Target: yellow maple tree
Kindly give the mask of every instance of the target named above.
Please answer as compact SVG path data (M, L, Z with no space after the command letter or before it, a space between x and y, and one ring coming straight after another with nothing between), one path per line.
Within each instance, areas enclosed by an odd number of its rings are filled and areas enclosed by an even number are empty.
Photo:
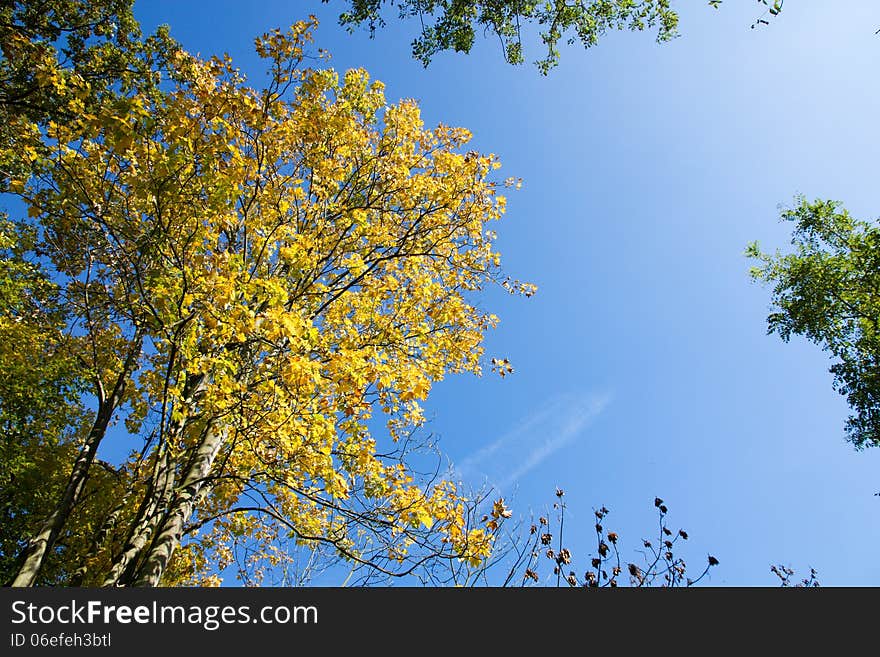
M316 22L313 18L256 39L256 48L271 73L266 88L252 89L227 57L205 61L177 49L162 88L124 94L79 111L75 120L45 125L45 164L12 186L25 200L66 301L73 348L93 384L99 415L80 449L86 472L113 418L123 418L134 449L123 469L127 490L83 560L84 583L118 586L216 582L240 545L249 544L256 577L285 560L284 541L328 546L348 560L394 575L410 572L429 558L457 559L476 566L489 555L498 521L474 522L472 501L447 479L421 480L397 450L424 421L420 405L435 383L451 373L481 373L483 334L499 320L476 306L475 294L489 283L531 295L533 286L503 279L488 223L501 218L506 202L493 178L497 158L465 149L472 135L463 128L425 126L415 101L387 102L382 85L357 68L343 73L304 65ZM30 545L31 564L19 583L32 584L42 556Z

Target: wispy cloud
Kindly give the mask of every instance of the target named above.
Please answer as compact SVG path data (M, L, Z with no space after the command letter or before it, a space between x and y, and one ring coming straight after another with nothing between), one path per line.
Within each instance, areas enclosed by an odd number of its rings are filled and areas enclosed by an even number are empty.
M463 479L484 478L496 488L504 489L520 479L556 452L574 442L582 435L583 431L610 403L612 396L608 393L598 394L569 394L556 397L520 420L514 429L470 454L455 465L456 471Z

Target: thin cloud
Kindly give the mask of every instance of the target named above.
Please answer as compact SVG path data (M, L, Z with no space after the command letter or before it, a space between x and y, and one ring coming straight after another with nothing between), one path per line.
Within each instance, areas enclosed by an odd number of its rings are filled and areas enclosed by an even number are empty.
M518 422L516 428L462 459L454 468L461 478L483 477L497 488L506 488L523 477L552 455L577 440L585 429L611 402L611 394L565 395L555 398Z

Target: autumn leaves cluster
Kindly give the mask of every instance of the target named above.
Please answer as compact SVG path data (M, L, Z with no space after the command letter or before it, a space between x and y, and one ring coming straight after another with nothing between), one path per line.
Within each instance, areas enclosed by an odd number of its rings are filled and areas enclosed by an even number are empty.
M281 568L295 545L327 546L346 561L392 575L411 571L429 559L451 559L476 566L489 555L499 519L510 515L502 503L482 522L475 520L472 503L441 475L419 476L404 458L413 432L424 422L420 405L435 382L452 372L481 372L483 335L499 321L476 306L475 296L486 284L504 284L488 223L501 218L505 201L492 177L497 159L467 150L468 130L443 126L426 129L414 101L391 104L365 71L306 66L315 21L261 36L255 45L271 76L266 88L252 88L227 58L198 59L166 38L128 51L127 67L142 73L122 81L109 77L101 88L59 56L37 69L32 82L49 102L43 112L16 115L21 127L3 143L8 191L22 199L25 217L4 221L4 283L26 297L41 288L44 296L26 309L5 300L2 329L12 344L35 331L50 338L53 357L62 355L67 379L59 426L38 430L23 416L5 418L30 450L20 474L33 474L45 450L61 450L67 458L43 473L55 493L30 510L13 576L17 584L76 583L117 586L215 582L230 567L251 582ZM128 455L120 465L100 462L98 447L115 433ZM44 390L30 389L23 396L38 399Z

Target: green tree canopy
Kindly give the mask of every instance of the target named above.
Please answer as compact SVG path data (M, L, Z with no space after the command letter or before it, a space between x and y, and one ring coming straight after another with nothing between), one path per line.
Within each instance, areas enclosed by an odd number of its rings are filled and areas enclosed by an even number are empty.
M0 5L0 151L0 190L5 191L12 177L24 177L35 168L44 152L40 130L49 121L64 122L72 119L111 96L134 85L142 88L153 80L165 55L177 48L164 29L146 39L141 38L141 31L133 15L133 0L42 0L38 1L4 0Z
M385 23L386 7L396 9L400 18L419 17L422 32L413 40L413 56L427 66L435 55L443 51L470 52L478 33L491 34L499 39L506 60L513 65L525 62L523 46L524 33L534 32L546 54L535 62L541 72L546 74L560 61L559 43L580 43L586 48L596 45L608 30L656 30L657 42L666 42L678 35L679 17L670 0L579 0L574 2L543 0L346 0L351 8L340 15L340 23L350 29L365 25L372 34ZM751 27L767 23L766 17L778 14L782 8L783 0L757 0L767 8ZM722 0L710 0L707 5L718 9Z
M750 273L757 280L773 284L773 311L768 318L768 330L788 341L792 335L803 335L829 352L836 359L831 368L836 389L845 396L853 412L846 425L847 437L858 448L880 445L880 333L877 328L880 317L880 227L877 223L855 219L837 202L826 200L809 201L799 197L795 206L782 212L782 219L793 222L792 252L769 254L761 252L756 242L748 246L747 254L759 262Z
M413 56L426 65L441 51L470 52L479 31L490 32L500 39L506 60L511 63L523 63L523 32L537 26L542 44L546 49L545 55L535 63L545 75L559 60L559 41L564 39L571 43L579 40L586 48L595 45L606 31L617 29L642 30L656 28L658 41L667 41L677 34L678 15L671 7L671 0L596 0L589 2L550 2L530 0L350 0L351 9L340 16L340 22L347 26L365 25L372 31L384 24L383 9L387 4L397 8L401 18L418 16L421 20L422 32L413 42Z

